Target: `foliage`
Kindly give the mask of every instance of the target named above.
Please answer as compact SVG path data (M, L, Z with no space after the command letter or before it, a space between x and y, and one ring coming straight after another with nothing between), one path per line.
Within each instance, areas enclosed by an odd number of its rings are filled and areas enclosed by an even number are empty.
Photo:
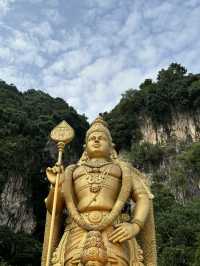
M127 156L134 166L145 172L150 174L154 182L162 182L170 189L177 199L183 202L196 197L200 196L200 179L199 175L200 169L200 142L190 144L181 142L176 144L172 143L164 146L157 144L153 144L144 142L140 144L138 143L132 145L130 151Z
M174 112L183 113L187 112L193 114L199 109L200 103L200 74L187 74L187 70L181 65L173 62L167 69L163 69L159 71L157 79L154 83L151 79L147 79L139 86L139 90L130 89L123 94L119 104L117 104L111 112L102 114L110 126L114 141L120 149L128 149L133 142L137 142L142 139L142 137L139 126L146 117L150 118L155 128L162 124L167 130L168 126L171 122Z
M150 143L146 142L145 142L141 144L136 143L131 146L131 150L129 156L129 157L133 163L136 167L144 170L148 172L153 168L157 167L162 161L163 159L163 154L164 152L161 146L157 144L154 145Z
M6 84L4 81L0 81L0 120L1 124L0 133L1 137L0 142L1 149L0 158L0 194L3 189L6 181L12 175L23 176L25 182L28 186L27 196L29 200L28 204L34 208L34 212L37 220L37 225L36 234L42 240L45 214L44 209L44 198L46 197L48 189L48 184L46 180L45 173L46 166L54 164L56 159L56 149L49 139L49 134L52 128L65 119L75 130L76 136L69 146L67 144L67 159L65 163L72 162L78 158L82 151L82 144L84 140L85 133L88 127L85 115L80 115L70 106L63 100L59 98L53 98L47 94L41 91L29 90L23 93L19 92L15 86Z
M199 240L198 238L197 248L195 254L195 260L193 266L199 266L200 258L200 233L199 235Z
M3 260L0 260L0 266L10 266L8 263Z
M193 265L199 236L200 232L200 214L199 210L200 206L200 200L194 200L183 205L175 201L175 199L171 193L164 185L158 183L153 185L153 191L156 196L154 201L154 205L156 220L157 243L158 247L159 261L158 265L163 266L171 265L176 266L186 266Z
M116 106L115 111L110 113L105 112L102 115L107 122L111 131L112 137L118 151L122 149L129 150L132 142L138 141L141 137L141 135L138 129L138 126L136 117L136 113L134 113L134 109L131 113L129 113L132 106L133 105L132 100L135 94L135 91L129 90L123 95L119 106Z
M129 153L129 158L135 167L143 170L151 175L153 194L155 195L154 204L158 250L158 257L159 261L158 265L163 266L173 265L174 266L186 266L199 265L199 254L200 247L199 243L200 229L200 202L199 198L200 190L198 187L200 167L200 142L190 144L186 143L179 143L164 146L154 145L149 143L133 144Z
M185 167L192 168L196 175L200 172L200 142L195 142L197 143L192 143L180 156L179 154L178 160L184 163Z
M124 93L118 105L109 113L102 114L110 126L114 142L117 146L117 150L128 152L128 157L136 167L150 174L153 185L152 189L155 196L154 205L155 211L159 266L198 266L200 259L200 200L193 197L199 193L198 187L200 167L200 143L188 144L180 144L169 143L165 146L155 145L148 143L138 143L143 139L138 125L146 117L150 117L155 128L160 124L169 125L174 112L188 112L192 114L199 110L200 98L200 75L188 74L186 69L179 64L173 63L166 69L159 71L156 82L148 79L141 84L138 90L131 89ZM86 129L89 127L84 115L78 115L76 111L60 98L53 98L41 91L31 90L24 93L19 92L13 84L9 85L0 80L0 119L1 125L0 132L1 136L0 143L1 148L0 159L0 194L8 177L13 173L22 174L29 187L29 205L33 205L37 221L37 229L32 237L22 233L14 234L7 228L0 228L0 266L21 265L39 265L41 253L41 244L38 240L42 240L42 233L44 229L44 211L43 200L48 190L44 171L47 165L52 165L56 159L55 148L48 138L49 131L59 122L64 119L70 123L76 132L76 138L67 148L68 159L66 163L76 160L80 155ZM198 191L192 191L195 186ZM180 201L180 194L184 200Z
M182 194L182 199L184 200L195 197L193 196L195 195L199 195L200 187L199 189L200 179L199 175L200 169L200 142L195 142L197 143L193 143L185 148L181 153L177 155L176 159L173 163L170 173L170 186L177 191L175 192L181 194Z
M28 235L24 233L16 233L11 232L8 228L4 227L0 227L0 236L1 240L0 245L0 266L7 266L11 265L18 266L33 266L40 265L41 251L41 243L37 240L36 240L31 236Z

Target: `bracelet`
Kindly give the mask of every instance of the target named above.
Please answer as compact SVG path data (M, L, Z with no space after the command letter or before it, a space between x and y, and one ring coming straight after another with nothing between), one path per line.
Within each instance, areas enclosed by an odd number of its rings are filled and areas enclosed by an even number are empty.
M55 185L51 184L50 186L50 190L53 190L51 189L55 190Z
M134 223L138 225L140 228L141 230L143 228L144 224L145 223L137 219L133 219L132 222L133 225Z
M55 190L55 185L51 184L50 187L51 190ZM59 189L61 187L63 183L60 183L58 186Z

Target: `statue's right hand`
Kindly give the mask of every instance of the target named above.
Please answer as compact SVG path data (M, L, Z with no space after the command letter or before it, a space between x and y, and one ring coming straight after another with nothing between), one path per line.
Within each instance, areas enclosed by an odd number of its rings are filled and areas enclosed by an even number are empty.
M64 179L64 169L63 165L60 166L56 164L56 165L52 167L48 167L46 170L46 174L48 179L50 183L54 186L56 182L56 180L57 176L60 172L59 185L63 183Z

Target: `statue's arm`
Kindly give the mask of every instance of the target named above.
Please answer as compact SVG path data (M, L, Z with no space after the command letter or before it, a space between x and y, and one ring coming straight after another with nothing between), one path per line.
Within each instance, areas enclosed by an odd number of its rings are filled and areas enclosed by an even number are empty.
M69 165L70 166L66 167L65 172L63 169L60 173L60 179L58 187L57 199L56 210L56 214L60 213L62 212L64 207L65 207L65 202L63 189L63 185L69 177L69 175L72 175L72 171L71 169L75 166ZM59 169L55 167L53 168L49 168L49 170L47 170L47 176L49 180L51 183L51 187L48 195L46 199L45 200L46 207L47 209L50 213L52 212L54 196L55 188L55 180L57 173L59 170ZM54 177L53 179L53 175L54 173Z
M133 218L131 222L129 223L122 223L118 225L116 225L116 229L110 234L109 240L113 242L113 243L120 242L130 239L134 237L139 233L143 226L147 218L148 214L150 210L150 202L151 194L148 187L147 186L142 180L142 174L138 171L130 166L130 165L126 163L122 163L124 164L121 164L121 169L123 166L123 174L128 176L130 178L130 182L129 184L131 187L132 198L135 203L135 206Z
M131 174L132 188L132 198L135 203L135 207L134 212L132 223L136 223L140 228L140 230L143 226L146 220L149 213L150 207L150 194L151 196L149 189L143 181L139 171L133 171L133 169Z
M47 197L45 200L46 207L49 212L52 213L53 204L55 188L52 185L51 188ZM61 213L64 207L64 200L63 195L61 189L61 187L59 187L58 190L57 199L56 210L56 214Z

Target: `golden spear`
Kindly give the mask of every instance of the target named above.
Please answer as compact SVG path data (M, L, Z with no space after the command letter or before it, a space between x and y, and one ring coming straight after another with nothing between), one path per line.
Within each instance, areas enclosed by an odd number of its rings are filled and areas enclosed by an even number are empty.
M62 163L62 157L64 150L65 145L70 142L73 139L74 135L74 131L72 127L65 121L63 121L57 125L51 132L50 136L52 140L53 140L57 143L58 151L58 159L56 165L60 167L61 167ZM50 266L50 262L52 250L52 243L54 227L57 201L58 189L58 188L60 176L60 170L59 173L57 173L55 185L54 197L53 202L52 215L50 229L47 254L46 266Z

